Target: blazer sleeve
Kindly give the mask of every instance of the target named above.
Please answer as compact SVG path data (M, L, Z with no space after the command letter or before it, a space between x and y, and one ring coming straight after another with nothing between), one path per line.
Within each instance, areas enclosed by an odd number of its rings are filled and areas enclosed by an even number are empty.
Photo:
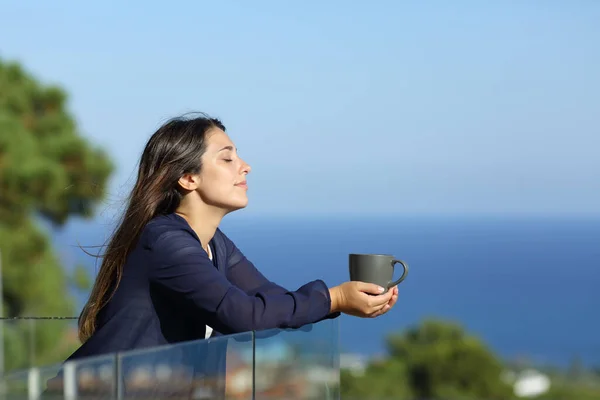
M226 235L219 231L222 236L226 246L228 255L226 275L229 281L246 292L249 295L253 296L259 294L265 295L278 294L285 294L291 291L267 279L241 251L237 247ZM325 318L335 318L339 316L339 312L329 313L318 321Z
M267 279L254 265L235 245L229 238L222 234L226 245L228 254L226 275L229 281L244 291L249 295L254 295L261 293L266 295L275 294L283 294L288 293L287 289Z
M209 325L225 334L275 328L297 328L326 318L330 311L331 301L328 288L323 281L317 280L307 283L295 291L268 294L259 291L254 294L249 294L229 281L225 275L216 269L196 238L184 229L163 232L149 247L154 259L148 271L150 281L184 297L198 309L198 318L208 318Z

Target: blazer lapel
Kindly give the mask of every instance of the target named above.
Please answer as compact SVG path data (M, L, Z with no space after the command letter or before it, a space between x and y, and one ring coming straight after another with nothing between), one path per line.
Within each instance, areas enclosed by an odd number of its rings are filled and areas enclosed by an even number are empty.
M216 261L217 269L222 272L225 273L227 266L227 257L226 246L224 241L221 235L215 234L212 240L216 255Z

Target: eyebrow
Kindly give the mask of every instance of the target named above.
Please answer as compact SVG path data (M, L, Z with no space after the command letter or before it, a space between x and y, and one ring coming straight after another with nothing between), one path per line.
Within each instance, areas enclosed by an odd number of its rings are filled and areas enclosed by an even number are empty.
M219 150L219 152L226 150L234 151L232 150L234 150L233 146L229 145L228 145L224 147Z

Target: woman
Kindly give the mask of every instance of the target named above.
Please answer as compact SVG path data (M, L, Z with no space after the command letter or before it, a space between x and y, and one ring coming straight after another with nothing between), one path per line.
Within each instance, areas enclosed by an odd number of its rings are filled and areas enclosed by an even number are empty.
M191 119L180 118L169 121L150 138L142 154L137 179L122 221L109 242L93 290L79 320L79 336L83 344L70 358L71 359L240 332L276 328L296 328L344 313L361 317L376 317L388 311L397 301L397 288L380 295L383 290L375 285L361 282L347 282L329 289L321 279L310 282L291 292L266 279L219 228L222 218L229 213L245 207L248 201L246 177L251 167L240 158L222 123L218 120L203 116Z

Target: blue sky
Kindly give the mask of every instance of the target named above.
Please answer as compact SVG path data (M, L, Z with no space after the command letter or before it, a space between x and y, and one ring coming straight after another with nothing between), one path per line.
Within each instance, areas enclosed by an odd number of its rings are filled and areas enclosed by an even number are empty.
M147 137L167 118L189 111L204 111L221 118L244 158L251 164L249 214L600 214L600 2L590 1L453 1L305 2L293 4L273 1L194 2L190 1L152 2L0 1L0 58L20 61L44 82L61 84L70 94L70 106L85 136L108 149L118 166L108 202L119 201L132 182L137 160Z

